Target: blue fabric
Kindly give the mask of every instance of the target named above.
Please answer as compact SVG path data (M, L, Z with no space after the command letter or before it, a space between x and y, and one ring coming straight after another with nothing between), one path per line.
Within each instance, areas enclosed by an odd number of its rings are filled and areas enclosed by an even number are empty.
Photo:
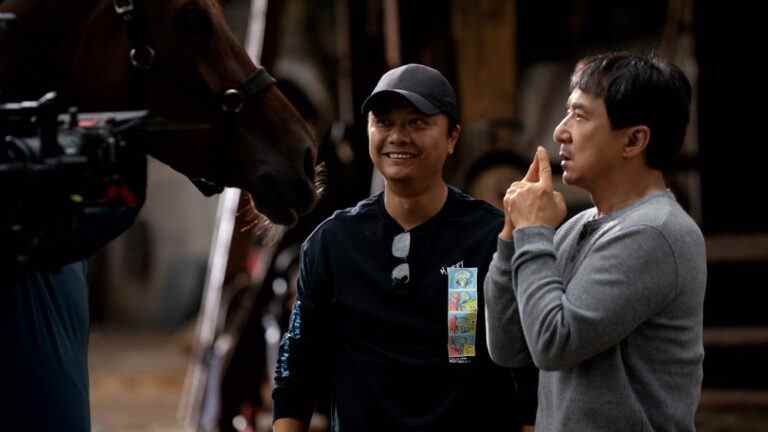
M0 370L6 378L0 407L3 430L58 431L78 432L90 430L89 400L87 364L89 320L88 311L88 290L86 280L87 266L85 261L78 261L53 272L26 272L13 275L3 274L0 289L0 337L5 347L0 358Z

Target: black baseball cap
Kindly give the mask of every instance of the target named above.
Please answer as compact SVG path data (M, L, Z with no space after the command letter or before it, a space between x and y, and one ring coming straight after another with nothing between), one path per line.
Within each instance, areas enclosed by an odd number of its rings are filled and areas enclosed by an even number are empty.
M372 92L362 105L362 113L365 114L372 109L383 94L398 94L410 102L416 109L425 114L431 115L442 113L458 122L458 112L455 91L446 78L436 69L420 64L408 64L390 70L383 75Z

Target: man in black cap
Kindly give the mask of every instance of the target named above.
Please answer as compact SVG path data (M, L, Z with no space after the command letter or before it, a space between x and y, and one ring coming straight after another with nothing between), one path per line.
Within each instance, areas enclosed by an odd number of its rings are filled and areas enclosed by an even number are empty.
M330 392L331 430L358 431L452 431L514 429L514 424L531 423L535 409L535 371L523 343L512 369L496 366L489 358L486 346L483 293L478 284L484 280L503 221L503 213L483 201L476 200L445 184L442 176L444 163L460 137L455 91L439 71L423 65L409 64L386 72L361 108L368 117L369 154L385 181L384 191L324 220L302 245L297 298L288 329L281 343L273 393L274 431L306 431L317 398Z

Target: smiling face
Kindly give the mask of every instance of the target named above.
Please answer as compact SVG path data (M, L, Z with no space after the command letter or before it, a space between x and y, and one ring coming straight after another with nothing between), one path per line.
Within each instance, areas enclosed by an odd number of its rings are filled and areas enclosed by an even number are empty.
M573 185L592 191L606 179L612 179L621 168L623 145L626 133L624 129L612 129L603 100L577 89L571 93L567 103L567 114L553 132L553 140L560 145L559 153L563 170L563 180L566 184Z
M374 165L388 182L426 186L442 183L443 166L448 155L452 153L459 136L459 126L449 131L449 118L443 114L427 115L420 112L407 102L396 97L382 108L371 111L368 119L369 153Z

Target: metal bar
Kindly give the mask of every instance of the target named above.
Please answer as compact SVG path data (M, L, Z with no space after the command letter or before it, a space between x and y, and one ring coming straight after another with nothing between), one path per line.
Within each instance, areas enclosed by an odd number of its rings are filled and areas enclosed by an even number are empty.
M241 190L234 188L227 188L221 195L219 199L213 236L203 294L201 314L198 319L197 342L191 366L186 378L180 406L182 419L186 430L192 431L203 430L199 420L201 416L202 404L209 378L207 373L218 326L223 286L228 262L229 252Z
M263 49L264 38L265 32L268 0L251 0L251 10L248 28L246 34L245 48L252 61L257 64L260 64L261 56Z
M210 392L218 392L219 383L214 381L222 379L217 373L222 369L221 365L210 363L214 358L222 359L222 355L217 355L217 337L221 324L221 308L224 280L226 273L241 191L235 188L228 188L220 195L212 244L208 262L208 267L203 295L203 304L198 324L196 352L186 377L180 405L180 415L185 431L211 431L216 429L220 404L214 403L207 407L202 406L207 395L214 397ZM251 9L244 47L251 60L258 65L263 48L268 0L251 0Z

